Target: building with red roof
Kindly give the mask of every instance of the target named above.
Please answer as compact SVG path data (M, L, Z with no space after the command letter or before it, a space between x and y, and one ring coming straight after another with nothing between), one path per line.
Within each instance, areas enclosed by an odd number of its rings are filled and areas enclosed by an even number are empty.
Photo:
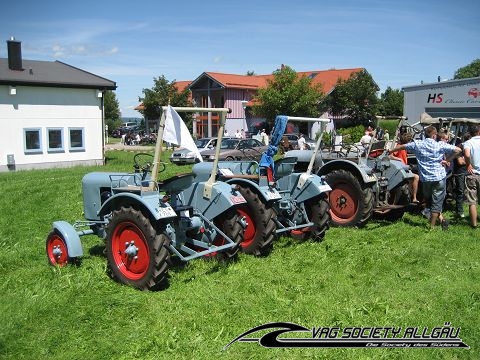
M252 132L255 123L264 121L261 119L253 119L248 110L253 104L258 90L267 86L269 80L274 80L274 74L262 75L243 75L212 72L204 72L192 81L181 81L174 83L180 92L187 87L190 89L192 102L199 107L227 107L232 109L231 113L227 115L226 128L228 132L233 134L238 129ZM320 85L325 95L332 91L339 80L347 80L354 74L366 70L362 68L352 68L350 69L334 69L297 72L298 77L306 76L311 79L313 85ZM199 137L215 136L217 131L219 118L217 114L211 113L197 114L194 123L193 134ZM142 103L136 109L140 111Z

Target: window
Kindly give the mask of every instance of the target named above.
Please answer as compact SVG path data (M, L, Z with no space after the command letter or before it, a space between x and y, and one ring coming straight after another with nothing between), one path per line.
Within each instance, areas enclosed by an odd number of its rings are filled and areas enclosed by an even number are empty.
M84 129L82 128L69 128L69 137L70 151L85 151L84 138Z
M49 128L47 129L48 139L48 152L62 152L64 151L63 138L63 129L61 128Z
M32 128L28 129L24 129L24 152L27 154L42 153L41 132L42 131L38 128Z

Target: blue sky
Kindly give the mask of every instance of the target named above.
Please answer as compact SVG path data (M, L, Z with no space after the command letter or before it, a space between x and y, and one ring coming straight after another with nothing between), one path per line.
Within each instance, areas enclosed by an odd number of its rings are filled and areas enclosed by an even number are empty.
M451 79L458 68L469 64L480 57L480 2L476 0L439 1L403 0L335 1L309 0L264 2L256 0L232 1L224 0L167 2L152 0L134 1L48 1L6 2L0 13L0 57L7 57L6 41L12 36L21 41L23 58L31 60L61 61L115 81L118 87L116 92L123 116L141 117L134 109L143 89L152 87L154 78L164 75L167 80L193 80L205 71L242 74L252 70L257 74L270 74L285 63L297 71L320 70L362 67L366 68L383 91L389 86L396 89L405 86L437 81L437 75L444 79Z

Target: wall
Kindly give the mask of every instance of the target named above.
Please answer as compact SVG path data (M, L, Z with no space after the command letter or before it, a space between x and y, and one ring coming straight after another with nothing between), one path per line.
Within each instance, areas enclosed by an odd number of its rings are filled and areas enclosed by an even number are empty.
M7 154L13 154L15 159L15 169L23 169L72 166L79 164L103 164L103 133L101 101L95 89L76 89L20 86L16 86L16 95L10 95L9 86L0 85L0 123L2 138L0 142L0 171L13 170L7 166ZM24 128L41 128L42 152L33 154L26 154L24 150ZM63 128L63 152L48 152L47 128ZM69 146L68 129L72 127L84 129L84 151L70 151Z

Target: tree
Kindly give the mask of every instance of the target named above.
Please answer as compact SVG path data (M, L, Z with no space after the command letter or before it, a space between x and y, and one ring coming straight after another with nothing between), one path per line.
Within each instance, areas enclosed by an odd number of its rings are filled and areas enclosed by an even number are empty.
M272 80L267 80L267 87L259 89L256 98L258 104L253 107L253 115L265 117L271 126L276 116L282 114L292 116L317 117L320 115L318 105L323 96L321 85L313 86L310 79L306 76L298 77L297 73L291 68L287 66L283 66L275 71Z
M139 110L145 119L159 119L162 113L162 106L165 106L169 104L172 106L191 106L189 99L189 94L190 90L187 88L180 92L175 85L175 81L169 82L163 75L157 78L154 78L154 86L150 89L143 89L142 92L144 96L139 98L139 100L143 105L143 109ZM181 113L181 115L189 128L191 125L191 114Z
M477 59L473 61L473 62L466 66L457 69L454 75L454 79L462 79L466 78L479 77L480 75L480 59Z
M383 94L381 94L380 102L378 107L379 115L386 116L400 116L403 114L404 96L403 92L398 89L392 89L389 85Z
M117 128L121 125L120 111L119 107L119 103L114 92L110 90L104 91L104 109L105 123L108 127L109 131L110 132Z
M350 125L366 124L374 118L377 112L378 100L377 95L378 87L371 76L367 71L364 70L354 74L347 80L339 79L334 90L330 93L321 106L321 110L327 110L333 115L347 117Z

